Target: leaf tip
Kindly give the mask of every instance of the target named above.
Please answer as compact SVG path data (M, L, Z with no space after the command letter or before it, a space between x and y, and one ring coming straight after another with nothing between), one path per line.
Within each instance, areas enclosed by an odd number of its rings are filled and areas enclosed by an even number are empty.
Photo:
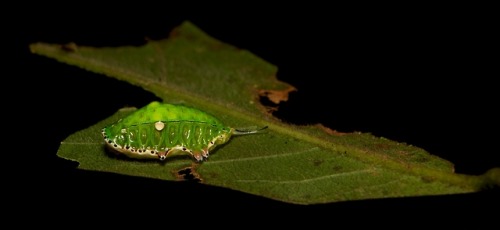
M484 186L482 187L488 188L495 187L499 187L500 189L500 168L493 168L484 173L482 177L484 178Z

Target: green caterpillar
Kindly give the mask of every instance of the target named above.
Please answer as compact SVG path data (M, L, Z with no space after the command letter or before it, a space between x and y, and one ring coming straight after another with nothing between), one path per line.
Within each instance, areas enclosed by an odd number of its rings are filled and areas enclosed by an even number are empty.
M175 155L188 154L195 158L197 161L201 161L209 156L209 152L217 146L228 142L232 135L250 134L259 132L268 126L260 129L246 130L240 130L232 128L226 126L216 118L206 113L196 109L179 105L168 104L157 102L151 102L149 105L137 110L128 116L120 120L113 124L102 129L102 135L105 141L107 147L116 152L127 156L131 158L146 159L157 159L164 160L168 157Z

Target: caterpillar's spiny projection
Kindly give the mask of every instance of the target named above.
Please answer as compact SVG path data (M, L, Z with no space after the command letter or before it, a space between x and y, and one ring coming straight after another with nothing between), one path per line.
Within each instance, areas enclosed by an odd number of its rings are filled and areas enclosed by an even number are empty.
M112 150L132 158L147 159L157 159L164 160L170 156L182 154L189 154L199 161L209 156L209 152L217 146L226 143L233 135L250 134L255 133L266 128L246 130L240 130L232 128L226 126L216 118L206 113L196 109L179 105L168 104L157 102L151 102L149 105L137 110L128 116L107 127L103 128L102 132L106 145Z

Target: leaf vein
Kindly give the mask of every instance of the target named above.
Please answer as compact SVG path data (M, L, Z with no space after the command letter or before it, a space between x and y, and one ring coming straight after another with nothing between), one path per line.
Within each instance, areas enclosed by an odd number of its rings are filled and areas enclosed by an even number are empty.
M246 161L261 160L265 159L281 157L285 157L302 154L311 152L316 151L320 149L319 147L314 147L309 149L301 151L288 153L280 154L269 155L263 156L251 157L245 158L233 159L214 161L209 161L204 164L213 164L228 163Z
M366 170L360 170L342 173L340 173L329 175L312 178L309 179L295 180L278 181L274 180L236 180L236 182L249 183L265 183L284 184L303 183L307 183L316 181L321 180L332 179L330 178L341 177L350 176L358 174L368 173L374 171L369 169L364 169Z

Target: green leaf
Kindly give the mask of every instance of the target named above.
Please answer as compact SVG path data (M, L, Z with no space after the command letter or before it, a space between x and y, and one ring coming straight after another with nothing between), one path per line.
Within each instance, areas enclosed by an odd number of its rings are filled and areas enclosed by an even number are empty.
M212 114L231 127L269 126L268 131L258 134L233 137L227 144L217 147L206 162L196 163L189 156L170 158L166 162L133 160L112 155L105 151L100 129L129 114L135 108L124 108L112 116L86 129L73 134L63 141L57 154L62 158L79 161L79 169L109 172L167 180L183 180L189 174L205 184L224 187L287 202L302 204L323 203L350 200L476 192L486 187L500 185L500 169L496 168L480 176L454 174L452 163L429 154L422 149L364 133L340 133L319 125L297 126L284 123L273 117L267 108L259 103L259 96L264 96L277 103L286 99L293 87L276 79L277 68L249 52L223 43L207 35L189 22L185 22L172 32L168 40L150 41L140 47L95 48L72 45L61 45L37 43L30 46L32 52L134 84L154 93L166 102L186 104Z

